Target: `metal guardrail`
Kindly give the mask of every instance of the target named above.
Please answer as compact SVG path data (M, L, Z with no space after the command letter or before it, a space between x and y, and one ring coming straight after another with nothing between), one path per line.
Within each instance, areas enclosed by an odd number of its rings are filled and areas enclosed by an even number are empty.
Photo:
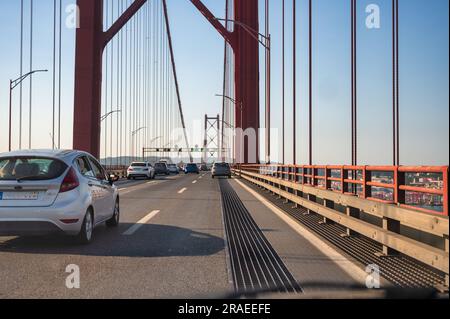
M241 165L236 168L282 179L305 185L316 187L349 195L355 195L362 198L389 204L394 204L428 213L448 216L448 166L420 166L313 166L305 165L301 166L287 165ZM407 197L410 193L442 197L442 205L436 205L434 209L426 208L408 202ZM439 175L438 180L430 182L430 186L441 186L439 187L426 187L416 186L406 181L416 174L419 179L424 179L428 175ZM390 194L389 198L376 197L380 190L389 190L383 194ZM373 177L382 174L387 174L388 180L378 177ZM436 209L442 206L442 210ZM378 188L378 192L373 191Z
M235 174L292 202L322 216L325 222L331 221L344 226L347 230L346 235L360 234L381 244L383 248L380 256L401 253L417 260L445 274L447 289L449 278L449 241L448 196L448 167L407 167L367 166L298 166L276 165L238 165L233 168ZM442 211L438 212L428 209L412 206L405 199L407 191L442 196ZM412 186L410 173L421 179L420 174L431 174L439 174L440 188L433 188ZM389 199L378 198L374 188L388 189L391 194ZM362 214L377 219L379 223L362 218ZM406 226L409 232L404 232Z

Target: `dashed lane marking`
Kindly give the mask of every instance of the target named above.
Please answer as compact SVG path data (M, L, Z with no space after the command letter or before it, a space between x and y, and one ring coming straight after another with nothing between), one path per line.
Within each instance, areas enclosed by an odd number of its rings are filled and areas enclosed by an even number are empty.
M127 231L122 234L126 236L130 236L132 235L144 225L146 224L159 213L160 213L160 210L156 210L154 211L153 211L146 216L140 220L134 225L127 230Z

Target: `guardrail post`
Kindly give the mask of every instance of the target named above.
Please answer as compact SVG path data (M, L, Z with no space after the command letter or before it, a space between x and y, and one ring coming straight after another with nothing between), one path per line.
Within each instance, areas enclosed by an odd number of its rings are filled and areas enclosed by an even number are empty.
M449 196L448 181L448 167L444 169L442 173L443 175L443 214L446 216L450 215L448 213Z
M382 221L382 228L385 230L393 232L399 234L400 232L400 222L383 216ZM387 246L383 245L382 252L379 252L375 254L379 257L384 257L392 255L396 255L399 253L398 252L392 249Z
M294 165L293 168L294 173L293 178L295 184L297 184L299 182L298 179L298 175L297 177L298 171L298 166ZM295 196L298 197L299 195L298 191L295 187L294 192ZM295 201L293 208L298 208L299 206Z
M331 188L331 180L330 182L329 177L331 177L331 171L327 166L325 169L325 190L330 190Z
M394 195L394 199L395 203L401 204L405 204L406 202L405 191L401 190L400 187L401 185L405 185L406 181L405 177L406 173L402 172L399 172L398 167L396 167L394 174L395 191Z
M445 251L448 255L449 251L449 236L447 236L449 235L445 236ZM445 288L448 293L449 283L449 274L445 274Z
M330 200L324 199L323 200L323 206L327 208L333 209L334 211L334 202ZM325 217L323 217L323 220L318 223L321 224L325 224L329 223L328 219Z
M341 192L342 194L350 192L349 191L348 184L344 181L348 179L348 170L343 167L341 170Z
M346 215L353 218L360 219L360 215L361 211L358 209L353 207L347 206L345 210L346 210ZM340 235L343 237L346 237L357 236L358 233L348 228L346 228L346 233Z
M363 177L362 194L364 199L371 197L371 188L367 183L372 181L372 173L369 171L368 171L366 166L364 166L363 171Z

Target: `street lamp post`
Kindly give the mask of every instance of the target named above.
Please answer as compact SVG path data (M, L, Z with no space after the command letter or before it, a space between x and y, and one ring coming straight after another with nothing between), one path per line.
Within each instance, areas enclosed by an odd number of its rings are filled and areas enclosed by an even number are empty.
M13 150L12 149L12 93L15 88L19 85L28 77L35 73L44 72L48 72L48 70L35 70L25 74L14 80L10 80L9 93L9 151Z
M135 155L135 140L134 140L136 135L141 131L145 129L147 129L147 127L143 127L136 129L137 130L131 132L132 134L132 153L133 157L137 157Z
M265 127L266 135L266 162L270 164L271 158L271 148L270 137L271 115L271 35L269 35L268 22L266 26L266 31L267 35L262 34L248 25L239 21L229 19L215 18L215 20L229 22L231 22L242 27L245 31L253 37L257 42L263 46L266 51L266 81L265 85L266 91L266 110L265 114L266 120L266 129ZM267 23L269 17L266 15ZM268 3L266 3L266 11L267 9Z
M240 109L240 121L241 125L242 126L243 116L243 109L244 109L242 101L237 101L234 99L228 96L219 94L216 94L217 97L222 97L231 101L234 105ZM224 137L223 134L224 130L223 129L223 124L222 127L222 134L221 149L223 150ZM222 123L225 123L229 125L231 129L231 126L222 119ZM235 153L233 156L233 160L235 160ZM234 130L235 129L238 127L234 126ZM233 146L233 152L235 151ZM241 128L242 130L243 128L241 127Z
M121 113L123 111L119 110L115 110L115 111L108 112L108 113L103 115L101 118L101 122L102 122L107 119L110 115L117 113Z

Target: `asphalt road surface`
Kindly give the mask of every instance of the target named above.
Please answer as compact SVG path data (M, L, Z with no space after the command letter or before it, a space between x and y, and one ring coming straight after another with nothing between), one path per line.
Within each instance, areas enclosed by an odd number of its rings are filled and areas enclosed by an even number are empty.
M94 242L88 246L78 245L68 238L51 236L34 238L14 237L0 237L0 298L204 298L220 296L234 291L232 271L230 267L229 252L225 234L220 182L208 174L163 177L153 181L119 181L121 200L121 225L116 229L107 229L105 225L97 228L94 234ZM355 280L338 266L339 261L327 256L288 226L288 224L267 208L236 181L229 183L234 188L268 241L279 255L295 279L299 281L324 278L328 281L337 280L353 284ZM80 272L80 288L67 289L66 280L70 273L66 272L68 265L76 265Z

